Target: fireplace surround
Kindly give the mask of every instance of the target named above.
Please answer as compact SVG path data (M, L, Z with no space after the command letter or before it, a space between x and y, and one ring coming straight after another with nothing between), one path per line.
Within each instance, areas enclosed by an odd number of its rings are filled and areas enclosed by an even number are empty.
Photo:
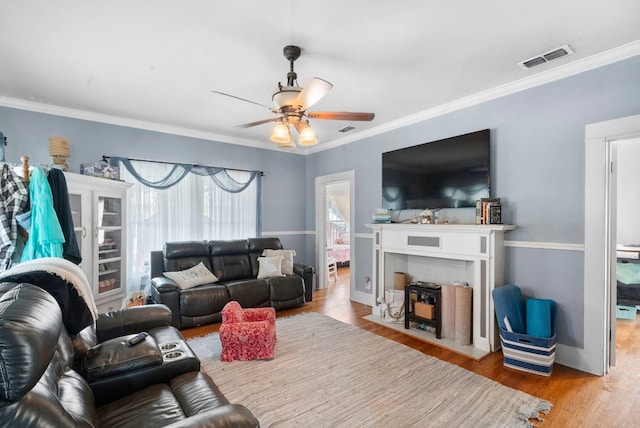
M385 289L394 289L394 272L405 272L408 281L423 281L441 284L452 284L456 282L465 282L473 289L472 306L472 346L478 350L488 353L499 349L500 344L491 295L493 288L504 285L504 236L506 232L515 229L514 225L425 224L368 224L373 232L373 268L372 279L374 287L374 301L378 303L378 297L385 297ZM379 316L381 312L380 304L376 303L372 310L373 314Z

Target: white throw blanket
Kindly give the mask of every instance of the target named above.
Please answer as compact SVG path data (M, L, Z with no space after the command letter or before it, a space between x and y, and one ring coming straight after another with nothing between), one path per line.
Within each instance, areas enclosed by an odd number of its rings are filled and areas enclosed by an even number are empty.
M0 281L7 277L14 275L26 273L34 271L45 271L56 275L68 282L72 284L74 288L83 299L90 311L94 321L98 319L98 311L94 301L89 282L86 276L79 266L63 258L48 257L27 261L16 265L4 272L0 273Z

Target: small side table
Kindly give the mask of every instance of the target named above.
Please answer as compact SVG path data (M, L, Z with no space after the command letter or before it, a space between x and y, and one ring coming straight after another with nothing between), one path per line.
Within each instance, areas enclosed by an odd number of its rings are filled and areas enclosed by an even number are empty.
M441 286L437 284L429 282L424 282L416 281L405 286L405 329L409 329L410 321L415 321L435 327L436 334L436 338L441 339L441 328L442 324L441 317ZM417 295L415 301L427 303L429 301L433 302L435 315L433 319L424 318L416 315L414 307L412 307L412 302L411 295L413 294Z

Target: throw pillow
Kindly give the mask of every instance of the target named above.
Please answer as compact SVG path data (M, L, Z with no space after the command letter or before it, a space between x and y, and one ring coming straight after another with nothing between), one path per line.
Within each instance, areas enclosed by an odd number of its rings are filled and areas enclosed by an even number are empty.
M259 271L257 277L259 279L284 276L281 270L281 268L283 257L281 256L274 256L272 257L258 257L259 267Z
M287 250L283 249L277 250L269 249L265 249L262 254L262 256L273 257L281 256L283 259L281 268L282 274L293 274L293 270L294 264L293 258L297 253L293 250Z
M200 285L217 282L218 278L214 274L210 272L204 264L201 261L198 265L186 270L174 272L163 272L164 276L171 279L176 282L181 289L188 289Z

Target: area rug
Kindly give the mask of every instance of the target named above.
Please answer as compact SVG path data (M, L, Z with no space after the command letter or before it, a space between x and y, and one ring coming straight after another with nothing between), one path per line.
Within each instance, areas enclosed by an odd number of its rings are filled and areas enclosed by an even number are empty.
M202 369L209 374L230 402L244 404L257 417L263 427L436 427L440 426L473 427L483 426L500 427L532 426L531 420L550 410L551 403L506 386L393 341L317 313L307 313L277 320L277 341L274 358L270 360L220 362L221 346L217 333L189 340L189 344L202 362Z

